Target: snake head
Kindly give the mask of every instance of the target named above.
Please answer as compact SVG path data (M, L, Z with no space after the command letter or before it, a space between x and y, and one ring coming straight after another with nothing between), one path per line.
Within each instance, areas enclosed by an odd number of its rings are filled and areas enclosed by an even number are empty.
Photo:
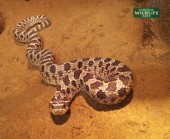
M59 97L61 96L55 97L57 96L53 97L53 98L49 104L49 106L51 110L52 114L57 115L62 115L66 114L66 113L69 109L70 105L70 101L69 101L64 98Z

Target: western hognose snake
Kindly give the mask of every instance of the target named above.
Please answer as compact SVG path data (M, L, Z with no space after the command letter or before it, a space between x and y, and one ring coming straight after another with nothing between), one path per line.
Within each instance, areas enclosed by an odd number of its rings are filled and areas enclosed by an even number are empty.
M64 114L69 110L71 102L74 97L78 92L83 91L87 92L89 96L98 102L104 104L111 105L116 104L124 100L129 93L132 87L132 74L129 68L121 62L117 60L109 58L98 57L88 58L83 58L61 64L62 65L55 64L55 58L53 53L47 49L43 49L41 38L37 32L51 25L51 21L47 16L43 15L40 15L27 18L18 23L13 32L15 39L20 42L25 42L29 44L26 50L26 55L30 62L34 65L39 67L43 80L48 84L56 86L56 91L54 96L50 103L50 107L54 115L60 115Z

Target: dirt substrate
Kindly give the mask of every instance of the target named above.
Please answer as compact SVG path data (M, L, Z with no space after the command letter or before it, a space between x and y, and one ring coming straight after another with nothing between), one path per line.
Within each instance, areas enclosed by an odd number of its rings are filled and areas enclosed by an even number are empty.
M18 139L22 138L29 139L51 139L68 139L72 138L76 139L80 138L95 139L124 139L141 138L166 139L170 138L170 77L169 71L170 67L170 47L160 41L156 44L147 45L143 46L142 40L143 28L143 20L133 18L133 12L134 2L127 0L88 0L77 1L73 0L69 1L51 0L31 0L27 1L21 0L0 0L2 14L5 18L5 29L0 36L0 130L0 139ZM82 92L74 100L71 106L71 112L61 117L54 117L50 115L50 111L48 107L48 103L54 95L55 88L47 85L42 81L38 69L29 64L25 56L25 51L27 44L21 44L14 41L12 31L16 24L21 20L27 17L39 14L46 14L52 19L52 25L48 28L40 32L43 39L45 48L52 50L55 54L58 63L61 63L82 57L92 57L97 56L110 57L118 59L130 67L133 73L134 78L133 93L122 103L118 105L110 107L103 106L95 102Z
M0 34L3 32L4 28L4 16L3 18L1 11L0 14Z

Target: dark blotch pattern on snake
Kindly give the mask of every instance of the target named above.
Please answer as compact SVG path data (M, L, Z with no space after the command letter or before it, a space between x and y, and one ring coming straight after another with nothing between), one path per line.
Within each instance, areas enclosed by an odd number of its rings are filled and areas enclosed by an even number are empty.
M56 86L56 91L54 96L50 103L50 107L54 115L60 115L64 114L69 110L71 102L74 97L78 92L83 91L87 92L88 95L98 102L104 104L111 105L116 104L124 100L129 93L132 87L132 74L129 68L121 62L117 60L109 58L98 57L88 58L83 58L61 64L62 65L55 64L55 59L54 54L50 51L43 48L42 40L38 32L39 31L49 26L51 23L50 19L44 15L40 15L27 18L18 23L13 32L15 39L20 42L24 42L29 44L26 50L26 55L30 62L34 65L39 67L43 80L48 84Z

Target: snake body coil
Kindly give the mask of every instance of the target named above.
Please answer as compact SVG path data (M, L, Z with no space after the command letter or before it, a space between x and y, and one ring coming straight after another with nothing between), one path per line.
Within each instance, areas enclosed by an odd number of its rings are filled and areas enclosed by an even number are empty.
M92 98L100 103L110 105L116 104L124 100L129 93L132 87L132 74L129 68L121 62L117 60L109 58L96 57L90 58L83 58L61 64L62 65L55 64L55 59L54 54L50 51L42 47L42 43L41 38L37 32L49 26L51 23L50 19L44 15L40 15L27 18L18 23L13 32L15 39L21 42L25 42L29 44L26 50L26 55L30 62L34 65L39 67L43 80L48 84L56 86L56 91L54 96L50 103L50 107L54 115L60 115L64 114L69 110L71 102L74 97L78 92L83 91L87 92Z

